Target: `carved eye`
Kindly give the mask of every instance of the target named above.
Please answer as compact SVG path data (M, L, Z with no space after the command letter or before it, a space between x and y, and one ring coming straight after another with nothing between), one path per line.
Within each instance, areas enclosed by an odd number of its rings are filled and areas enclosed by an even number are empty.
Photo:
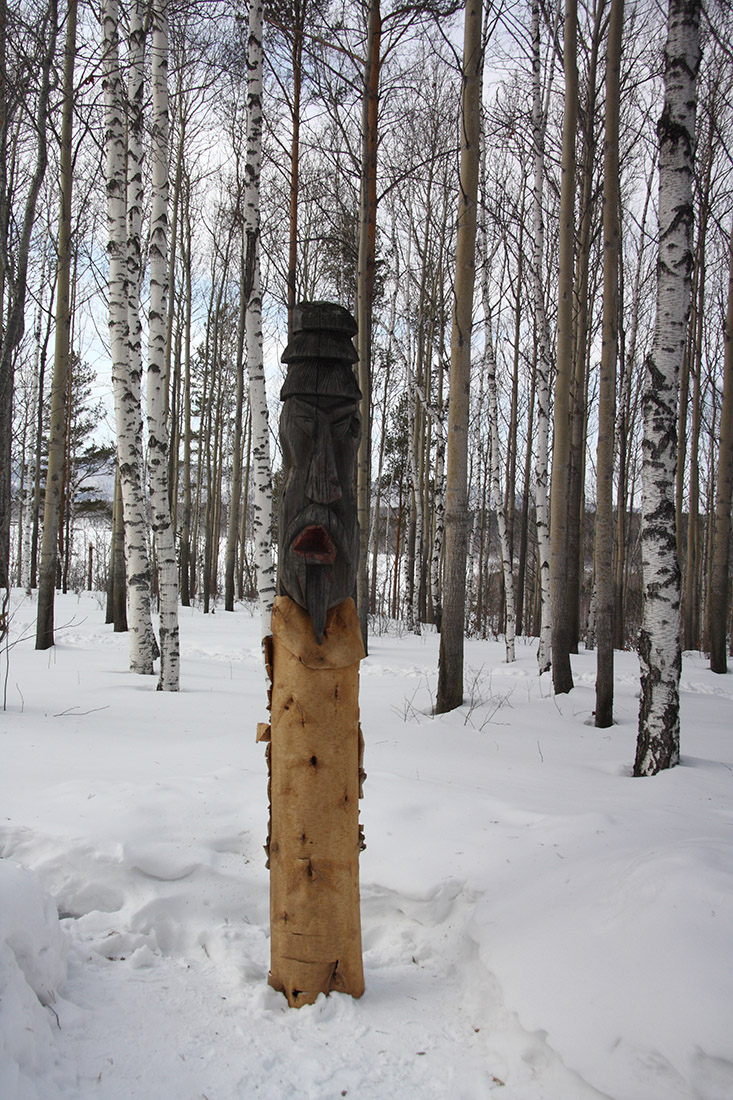
M349 429L352 418L352 414L350 413L332 422L332 434L334 439L343 439Z
M333 438L339 440L344 439L348 433L354 438L359 435L361 424L359 414L349 413L348 414L333 422L332 427Z

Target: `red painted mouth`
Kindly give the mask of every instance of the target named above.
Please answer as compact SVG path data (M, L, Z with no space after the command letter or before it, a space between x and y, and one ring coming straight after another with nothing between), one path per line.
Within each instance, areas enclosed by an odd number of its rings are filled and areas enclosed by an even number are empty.
M311 524L303 529L294 540L291 546L291 552L306 560L307 564L329 565L333 563L336 555L336 548L329 535L323 526L316 524Z

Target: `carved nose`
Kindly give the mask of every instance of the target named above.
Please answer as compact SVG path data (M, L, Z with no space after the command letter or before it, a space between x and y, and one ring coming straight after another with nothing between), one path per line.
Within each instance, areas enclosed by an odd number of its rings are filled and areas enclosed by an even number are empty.
M310 464L306 488L306 492L310 500L316 503L329 504L341 499L342 493L335 461L330 431L320 431L316 449Z

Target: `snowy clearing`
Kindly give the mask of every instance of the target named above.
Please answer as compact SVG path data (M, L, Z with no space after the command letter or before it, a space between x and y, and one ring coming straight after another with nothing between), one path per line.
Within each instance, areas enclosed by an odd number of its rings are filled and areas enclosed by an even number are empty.
M537 678L534 646L519 643L517 664L503 665L503 643L468 641L467 705L447 717L430 717L437 667L438 636L376 636L362 668L361 705L368 775L361 815L368 844L360 862L366 993L359 1002L336 994L296 1011L268 986L268 881L263 849L267 826L266 767L255 725L266 718L266 691L255 615L181 610L182 692L156 693L156 680L128 673L128 639L103 625L102 601L93 595L57 597L57 647L46 653L34 652L35 603L15 592L11 643L1 662L7 705L0 722L0 1096L5 1100L332 1100L482 1100L731 1100L733 1088L733 677L714 676L699 655L685 655L682 680L682 766L652 779L631 779L638 701L638 664L634 654L617 654L617 726L602 732L592 726L595 654L574 656L575 691L553 698L549 676Z

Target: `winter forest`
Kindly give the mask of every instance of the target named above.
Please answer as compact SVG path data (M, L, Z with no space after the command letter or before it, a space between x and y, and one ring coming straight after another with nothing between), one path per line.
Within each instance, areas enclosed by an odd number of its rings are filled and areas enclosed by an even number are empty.
M730 616L728 569L731 484L730 303L730 12L641 4L473 4L350 4L106 3L101 8L53 2L2 6L2 500L2 582L39 592L37 646L52 645L54 590L106 589L115 630L131 630L131 669L151 672L155 645L150 608L160 606L161 687L178 689L178 601L209 609L259 595L265 616L274 588L273 506L279 489L278 392L290 314L300 300L337 300L357 316L364 431L357 487L361 538L357 601L364 632L384 619L402 619L410 632L432 623L442 632L439 711L461 703L463 636L504 637L509 662L518 636L538 636L540 672L551 666L557 693L573 688L568 654L598 646L597 724L613 721L613 650L640 647L643 683L638 772L643 775L677 762L679 649L709 651L713 670L725 672Z
M0 0L0 745L0 1095L11 1100L339 1100L490 1100L727 1100L733 1093L730 810L733 607L729 574L733 467L733 8L690 0L113 0ZM268 705L263 650L278 582L278 515L288 459L278 427L287 348L303 303L335 303L352 313L362 436L351 435L359 547L354 597L365 648L355 711L368 779L359 824L365 996L334 993L293 1011L267 982L270 760L254 740Z

